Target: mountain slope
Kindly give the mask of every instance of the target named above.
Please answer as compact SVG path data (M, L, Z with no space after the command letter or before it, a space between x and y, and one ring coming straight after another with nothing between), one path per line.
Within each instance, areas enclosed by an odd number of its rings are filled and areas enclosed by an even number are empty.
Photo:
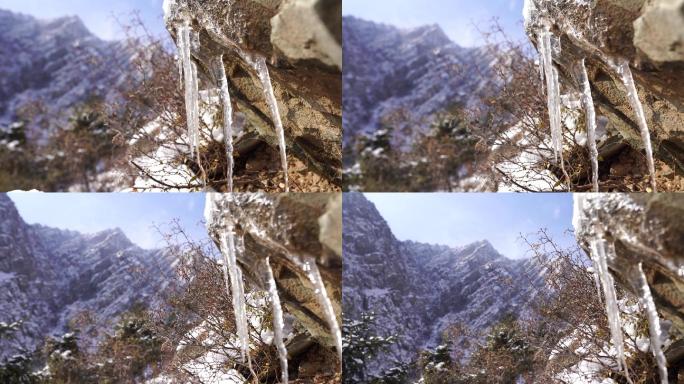
M398 334L402 340L390 351L389 356L380 356L377 360L380 364L370 369L384 368L390 357L406 362L414 360L419 349L436 346L440 341L442 333L449 325L462 324L474 330L484 330L509 313L524 314L541 279L534 263L529 260L510 260L498 253L489 242L483 241L456 248L397 240L373 204L360 194L344 194L344 229L343 240L345 267L343 277L343 306L346 320L358 319L363 312L377 313L377 330L380 335Z
M435 25L405 30L352 17L344 17L343 22L344 44L343 104L344 144L349 146L358 134L372 132L387 124L395 128L395 140L402 145L417 132L426 129L432 121L434 114L458 105L474 106L479 103L478 92L483 91L489 84L488 69L492 64L492 59L487 53L487 48L463 48L452 42L440 28Z
M0 9L0 127L5 126L19 119L21 112L30 110L38 115L30 129L35 136L42 137L46 128L54 128L54 117L59 116L62 123L67 118L69 109L96 96L111 101L118 96L116 88L124 84L132 56L125 42L110 42L101 40L90 33L78 17L67 17L46 21Z
M87 235L25 223L7 194L0 194L0 321L8 323L20 320L24 321L22 329L16 340L7 345L0 344L0 357L5 353L11 353L18 347L32 349L39 345L47 335L63 333L69 321L76 315L86 313L94 319L92 326L81 330L85 336L94 328L101 329L113 325L119 315L137 303L150 304L171 284L174 273L175 259L170 252L163 250L144 250L131 243L119 229L105 231L95 234Z

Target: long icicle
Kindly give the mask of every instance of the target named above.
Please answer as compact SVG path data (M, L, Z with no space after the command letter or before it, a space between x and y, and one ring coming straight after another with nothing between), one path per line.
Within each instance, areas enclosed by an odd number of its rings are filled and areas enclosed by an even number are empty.
M199 94L198 73L197 67L194 61L191 65L192 70L192 74L194 81L194 87L193 94L197 99L195 102L197 107L194 111L194 133L195 137L193 138L196 155L196 159L198 166L200 170L200 176L203 188L206 189L207 177L206 171L202 162L201 152L199 149L200 138L199 121L199 102L198 98Z
M289 182L287 156L287 151L283 124L274 91L267 64L264 58L262 57L256 59L254 65L262 85L263 91L272 116L279 142L281 162L284 175L285 188L286 192L289 192Z
M183 70L185 93L186 115L188 130L188 135L190 150L190 157L194 159L194 152L198 145L197 140L198 136L197 132L199 129L199 106L197 90L198 88L197 71L193 69L193 64L191 58L191 44L190 35L191 29L189 23L184 23L177 26L178 40L178 46L179 52L183 65Z
M220 96L222 104L223 116L224 140L226 149L227 163L227 184L228 192L233 192L233 180L234 162L233 158L234 154L233 141L233 113L227 78L222 55L219 55L214 61L215 70L220 89Z
M662 384L668 384L667 361L662 349L662 338L663 334L660 326L660 322L655 303L647 280L643 270L642 263L638 263L635 275L638 285L640 300L648 317L651 346L652 351L656 359Z
M602 284L605 301L606 313L611 334L611 339L617 353L619 367L623 372L628 382L632 384L625 357L624 342L616 292L613 278L608 269L607 262L607 253L610 253L612 249L604 238L597 236L590 240L591 257L598 272Z
M582 100L585 110L587 134L587 144L589 149L592 171L592 184L594 192L599 192L598 175L598 152L596 138L596 116L592 94L584 59L579 62L579 71L580 83L582 90Z
M327 293L324 283L317 266L315 258L308 257L303 260L303 269L312 285L314 286L315 292L322 308L330 329L335 341L335 344L339 359L342 360L342 341L341 330L331 301Z
M288 367L287 350L284 343L284 326L283 313L276 282L274 276L268 256L264 261L264 265L268 282L268 289L270 294L272 305L273 326L274 330L274 340L279 356L281 367L281 382L284 384L288 384Z
M231 292L232 299L237 331L240 344L241 354L242 360L245 361L245 357L249 355L249 341L246 310L244 300L244 288L241 274L237 266L237 261L235 251L235 240L232 225L224 230L220 237L221 249L223 256L224 262L227 266L228 272L230 278Z
M540 51L544 73L546 79L547 105L549 114L552 140L552 146L557 161L562 148L561 120L560 113L560 92L558 78L553 65L551 40L552 34L547 28L540 31Z
M645 149L653 193L657 191L654 158L650 134L642 104L639 97L628 61L622 58L617 65L617 72L621 79L627 91L628 99L635 113L641 136Z

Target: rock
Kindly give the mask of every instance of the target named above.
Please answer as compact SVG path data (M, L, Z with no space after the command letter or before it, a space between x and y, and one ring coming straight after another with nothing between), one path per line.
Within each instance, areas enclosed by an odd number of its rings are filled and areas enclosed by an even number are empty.
M525 11L525 29L534 44L538 44L536 29L545 24L549 26L554 35L560 38L560 52L554 54L554 61L559 70L563 93L577 92L580 88L575 69L579 60L585 59L598 115L606 117L609 121L608 127L611 133L618 133L626 143L638 150L643 148L635 115L630 106L625 89L615 71L607 62L621 58L629 61L651 133L655 156L668 164L674 164L680 172L684 170L684 63L679 46L682 40L681 11L683 2L679 0L584 0L578 1L556 0L526 0ZM668 17L660 17L667 12Z
M684 214L684 195L673 194L602 194L584 196L583 209L576 212L576 222L586 222L592 217L606 229L608 240L615 243L616 257L608 260L609 267L617 282L624 288L634 293L636 289L629 276L631 271L638 263L642 263L656 304L661 315L672 321L674 326L680 334L684 334L684 223L681 219ZM576 235L580 244L585 250L589 250L589 240L596 234L591 225L576 225Z
M346 150L354 150L355 141L359 136L371 134L388 127L393 128L393 144L395 148L406 148L418 134L428 132L430 125L439 113L454 110L456 106L474 109L481 107L481 96L492 87L493 72L491 66L494 59L486 47L464 48L451 41L444 31L437 25L428 25L408 30L364 20L351 16L345 16L343 20L344 42L343 46L345 66L343 77L344 97L344 123L345 133L343 139Z
M397 334L398 342L366 364L366 373L376 374L390 368L395 360L410 363L417 360L417 350L434 348L442 342L443 332L456 323L466 325L474 334L487 329L509 313L525 314L529 311L534 292L542 281L535 262L531 260L513 260L505 258L486 240L458 247L451 247L398 240L375 206L360 193L344 193L343 200L344 299L343 304L346 323L360 319L363 313L374 312L377 320L372 334L384 337ZM466 341L475 342L475 337Z
M133 244L120 229L108 230L93 234L85 234L25 223L8 194L0 194L0 322L10 323L20 320L24 322L15 340L0 340L0 360L22 349L31 351L42 345L47 336L63 334L69 330L68 326L70 321L87 315L93 322L80 325L81 337L85 345L97 341L96 331L107 329L118 320L119 315L129 310L136 304L153 306L175 286L175 266L178 261L174 253L167 250L144 250Z
M261 139L275 148L278 142L271 115L258 78L249 62L258 57L268 58L270 73L284 125L289 154L300 159L312 169L337 185L341 184L341 140L342 136L341 77L341 17L339 0L166 0L164 4L166 26L175 39L177 22L189 21L194 31L199 34L199 44L193 46L192 55L199 68L202 88L215 88L218 84L210 68L214 58L223 54L232 99L237 105L236 110L246 115L249 130L256 132Z
M649 57L648 58L656 62L684 61L684 0L663 0L659 1L653 1L645 6L641 16L634 23L634 45Z
M292 262L292 257L311 257L315 258L339 322L341 322L342 269L341 232L335 228L341 228L340 194L268 194L264 193L244 194L236 193L223 195L213 194L208 197L207 208L207 225L210 235L219 243L218 239L226 229L224 219L231 220L235 225L238 248L244 241L244 248L237 255L238 263L247 282L258 289L266 289L262 264L265 258L269 258L279 290L280 297L285 311L293 315L318 343L326 347L333 347L335 343L325 319L324 313L313 288L307 277L307 272Z

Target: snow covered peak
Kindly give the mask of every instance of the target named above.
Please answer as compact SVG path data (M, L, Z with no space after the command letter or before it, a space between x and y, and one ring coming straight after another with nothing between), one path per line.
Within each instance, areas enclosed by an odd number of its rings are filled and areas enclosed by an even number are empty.
M97 96L110 101L118 97L118 87L124 84L128 78L128 71L133 55L129 47L118 42L109 42L101 40L92 34L78 17L72 16L51 20L39 20L26 15L0 10L0 46L3 50L0 60L0 71L3 79L0 83L0 127L9 125L19 119L18 112L28 104L41 103L45 112L36 117L29 123L27 128L32 137L41 138L47 135L42 126L54 127L66 122L70 109Z
M343 199L344 236L343 309L347 320L359 319L363 312L376 312L379 326L378 333L382 335L401 334L401 341L387 354L379 357L376 364L371 363L370 368L373 372L385 368L383 361L399 360L409 362L416 359L416 349L433 347L440 342L443 331L450 325L463 323L475 330L484 330L510 312L524 313L532 296L529 291L536 289L530 282L540 281L534 273L535 266L527 260L511 260L504 257L486 239L459 247L452 247L397 240L373 205L361 194L344 194Z
M120 228L88 235L25 223L6 194L0 194L0 276L0 320L9 323L21 319L25 320L19 339L8 343L0 343L0 357L15 352L19 346L32 350L50 334L63 332L69 319L84 311L89 311L95 315L94 327L103 327L137 303L152 304L173 282L175 255L165 250L144 250L132 244ZM88 335L87 329L83 329L82 335Z

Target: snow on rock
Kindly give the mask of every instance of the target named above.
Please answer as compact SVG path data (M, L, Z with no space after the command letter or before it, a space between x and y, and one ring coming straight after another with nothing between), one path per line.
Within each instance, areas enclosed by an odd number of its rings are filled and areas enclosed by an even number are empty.
M89 311L94 317L94 327L104 327L136 303L152 304L175 277L172 265L174 258L170 253L162 250L150 251L139 248L129 241L122 231L117 229L91 234L84 234L25 223L6 194L0 194L0 281L0 320L9 323L18 320L24 320L16 343L3 341L0 345L0 357L13 351L20 347L32 350L48 336L63 333L69 320L83 311ZM89 329L82 329L82 335L88 335Z
M528 301L536 289L533 284L541 284L541 276L527 274L535 270L535 264L528 260L510 260L498 253L489 242L483 241L459 247L432 245L398 240L372 203L361 194L350 193L343 196L344 233L343 246L345 259L343 300L345 321L358 320L363 312L375 312L377 321L375 331L379 336L399 335L399 342L368 365L370 371L376 373L384 369L394 359L405 362L415 361L417 348L433 348L441 342L442 333L450 324L465 323L477 331L483 331L498 321L506 313L514 312L525 316Z

